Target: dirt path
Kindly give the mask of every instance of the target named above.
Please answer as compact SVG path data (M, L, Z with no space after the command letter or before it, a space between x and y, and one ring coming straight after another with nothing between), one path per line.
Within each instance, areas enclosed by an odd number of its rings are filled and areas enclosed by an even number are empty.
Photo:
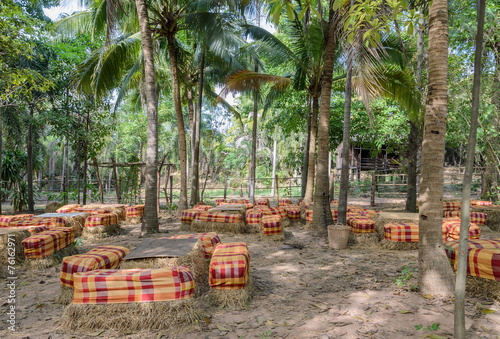
M440 299L411 290L416 283L416 277L411 278L402 289L394 284L392 280L401 275L400 268L409 263L416 263L417 251L393 251L355 246L345 250L335 251L328 247L326 239L320 239L309 231L299 227L287 228L286 244L262 242L258 235L221 236L222 242L243 241L248 244L251 257L251 271L255 285L255 295L248 309L239 311L213 309L202 303L206 317L195 331L179 336L179 338L403 338L423 338L430 334L436 334L445 338L453 338L453 300ZM169 338L167 331L161 332L121 333L110 331L90 333L70 333L58 328L64 307L53 303L59 287L59 267L40 271L18 269L17 311L18 331L14 333L7 331L4 312L0 337L27 338L153 338ZM466 307L468 338L498 338L500 334L500 308L498 304L472 298L468 298ZM124 234L97 242L84 242L79 252L85 252L94 247L105 244L121 245L132 248L139 243L139 225L125 225ZM179 220L163 217L161 221L161 231L170 235L179 234ZM5 283L0 288L3 312L8 309L4 303L8 290ZM480 312L483 307L497 311L490 314ZM439 324L439 328L432 331L432 324ZM152 237L166 236L163 232ZM416 330L420 324L424 328Z

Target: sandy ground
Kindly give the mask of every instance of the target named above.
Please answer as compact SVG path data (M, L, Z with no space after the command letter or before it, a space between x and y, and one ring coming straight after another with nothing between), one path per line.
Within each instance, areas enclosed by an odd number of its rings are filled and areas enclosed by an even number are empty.
M246 310L229 310L212 308L202 301L204 318L194 331L176 336L182 338L407 338L423 338L437 335L441 338L453 338L453 301L419 293L414 287L417 282L415 276L400 288L392 281L401 274L401 267L417 261L417 251L393 251L355 246L336 251L328 247L327 241L300 227L286 228L287 236L285 243L270 243L261 241L259 235L221 235L222 242L245 241L248 245L251 256L251 272L255 285L255 296ZM4 282L0 287L2 318L0 337L33 338L170 338L168 331L156 332L122 333L112 331L84 332L71 333L58 327L65 307L53 303L59 288L59 266L39 271L17 267L17 332L9 332L5 322L7 309L6 298L9 289ZM467 338L500 338L500 304L467 296L466 308ZM79 249L82 253L94 247L105 244L113 244L134 248L142 239L138 238L141 225L124 225L123 234L95 242L84 242ZM181 234L179 220L165 215L161 219L161 233L151 237ZM377 209L398 210L403 206L399 200L387 200L378 204ZM349 202L367 206L366 200ZM486 314L481 310L485 308L496 312Z

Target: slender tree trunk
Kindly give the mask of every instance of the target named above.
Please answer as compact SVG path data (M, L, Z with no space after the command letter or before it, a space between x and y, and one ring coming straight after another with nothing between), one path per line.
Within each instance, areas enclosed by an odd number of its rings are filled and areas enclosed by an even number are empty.
M99 187L100 197L100 203L103 204L104 202L104 196L103 185L100 177L98 163L97 164L97 160L94 156L93 160L93 164L97 179Z
M121 203L121 197L119 184L117 170L115 163L115 158L113 157L111 158L112 164L113 176L114 180L115 190L117 201L117 203ZM156 209L156 206L155 207Z
M34 115L33 108L33 104L30 104L30 119L28 127L27 155L27 182L28 204L28 213L34 213L33 185L33 119Z
M318 138L318 161L314 199L314 207L312 227L322 233L326 234L327 226L333 223L329 200L329 186L328 163L329 141L330 103L333 71L333 67L335 59L336 39L338 20L338 15L333 9L333 2L331 0L329 10L329 19L323 66L323 70L321 78L321 101L319 113Z
M316 144L318 125L319 103L319 98L316 96L312 96L312 113L310 129L309 144L309 153L306 189L305 191L304 202L313 202L314 183L316 168Z
M3 191L2 174L3 154L3 108L0 108L0 216L2 213Z
M304 155L302 167L301 192L301 198L303 199L305 196L307 183L308 179L309 157L309 146L310 142L311 124L312 120L311 115L311 99L309 93L307 96L306 125L305 134L304 151Z
M187 208L187 164L186 141L183 116L182 111L177 63L175 51L175 44L174 34L170 33L167 36L168 47L173 83L173 89L174 103L177 120L180 154L180 166L181 180L180 187L179 212Z
M442 230L443 206L442 202L443 192L443 171L447 109L448 37L448 13L447 0L434 0L429 10L429 81L422 148L421 178L419 200L419 238L418 261L418 278L421 291L432 295L452 295L454 291L454 275L443 247Z
M90 115L88 111L86 119L86 135L84 149L84 154L83 181L83 204L86 205L87 199L87 176L88 156L88 145L89 125L90 119L89 115Z
M277 127L276 125L275 129L273 147L273 154L272 173L272 187L271 192L273 192L275 187L276 181L275 176L276 178L276 173L277 153Z
M199 171L200 163L199 165L200 149L200 136L201 120L201 116L203 93L204 79L205 57L205 49L202 50L200 65L200 69L198 106L195 112L196 115L194 131L194 139L193 156L192 169L193 177L192 175L191 194L191 205L194 205L199 202L200 198L199 185Z
M477 3L477 28L473 86L472 93L472 107L469 140L462 192L462 204L459 243L459 250L457 262L457 269L455 291L454 324L454 337L458 339L466 339L465 316L465 290L467 270L468 239L469 235L470 217L470 198L477 133L480 99L480 85L482 66L483 33L485 12L485 0L479 0Z
M253 112L252 135L251 163L250 170L249 191L249 195L250 203L254 204L255 196L255 184L256 162L256 158L257 136L257 130L258 108L258 92L255 88L253 94L254 98ZM258 63L259 62L255 61L255 72L258 72Z
M410 121L410 132L408 140L408 188L406 204L406 211L415 213L417 210L417 165L418 143L419 139L418 135L419 131L418 128L414 122Z
M352 92L352 68L354 56L354 49L352 45L349 48L347 64L347 71L345 89L344 123L343 128L342 155L342 163L340 184L339 193L338 218L338 222L346 225L347 206L349 183L349 159L350 137L351 100ZM353 158L354 154L352 154Z
M81 170L80 162L81 156L81 151L80 142L78 142L77 153L77 193L78 191L77 197L77 201L79 205L81 202L80 196L81 188L81 175L82 177Z
M158 140L158 93L156 87L155 71L152 39L146 1L144 0L136 0L136 5L139 21L144 61L144 70L146 87L147 125L146 173L145 202L145 206L143 220L141 227L141 234L151 233L159 231L157 208L157 199L156 195L157 185ZM185 138L184 140L184 155L185 153Z

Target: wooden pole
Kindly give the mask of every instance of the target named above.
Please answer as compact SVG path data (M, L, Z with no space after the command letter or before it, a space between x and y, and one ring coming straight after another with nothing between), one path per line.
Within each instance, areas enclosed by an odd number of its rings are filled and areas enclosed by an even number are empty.
M375 206L375 201L376 183L376 175L375 171L373 172L372 173L372 178L371 191L371 195L370 206Z
M99 169L97 164L97 160L94 156L93 160L93 164L96 175L98 181L100 196L100 201L102 205L104 203L104 199L103 186L101 179L100 180Z
M111 159L112 160L113 168L113 172L115 188L116 195L117 199L117 203L121 203L121 198L119 190L118 182L118 178L115 159L113 156Z
M172 204L173 200L173 176L171 176L169 177L170 185L170 201Z
M168 181L169 183L171 165L167 165L167 173L165 177L165 181L164 190L167 206L168 210L170 210L171 201L168 196Z
M278 177L276 174L275 179L275 188L277 203L277 207L279 207L279 190Z
M226 199L227 195L227 176L226 174L224 181L224 199Z
M334 171L332 171L331 174L331 178L330 195L329 200L330 202L334 200L334 186L335 178Z

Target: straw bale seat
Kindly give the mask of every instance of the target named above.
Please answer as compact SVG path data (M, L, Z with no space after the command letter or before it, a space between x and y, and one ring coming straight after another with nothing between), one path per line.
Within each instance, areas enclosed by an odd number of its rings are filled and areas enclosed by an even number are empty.
M87 253L70 256L63 258L60 273L60 289L58 295L56 296L55 303L66 305L70 303L73 298L73 287L74 284L73 273L86 272L102 269L117 269L121 260L131 251L126 248L119 246L101 246L91 250Z
M481 226L486 225L487 221L487 213L481 212L477 212L471 211L470 214L470 222ZM448 211L444 212L444 218L460 218L461 216L461 210L457 210L459 211Z
M29 220L31 220L35 222L39 222L39 224L47 226L49 229L57 227L66 227L67 225L66 221L64 218L58 217L34 217Z
M111 213L111 209L107 208L102 208L95 206L82 206L84 207L79 207L74 209L73 212L86 212L92 214L90 215L103 214L107 214Z
M364 209L359 212L359 215L364 217L367 218L374 220L375 216L379 214L377 213L380 213L380 211L372 210L368 209Z
M181 213L181 225L180 229L184 231L188 231L191 229L191 225L195 218L203 211L199 209L186 209L188 210L183 210Z
M500 239L494 239L490 240L477 240L469 241L468 246L467 263L467 271L466 290L471 296L500 301ZM446 253L454 269L457 269L458 250L459 246L458 241L448 241L444 243Z
M167 237L161 238L159 239L200 239L204 252L206 258L208 259L212 257L215 248L221 241L217 233L213 232L206 233L202 233L186 234Z
M21 220L25 220L30 219L35 215L33 214L19 214L17 215L4 215L0 216L0 228L5 227L9 227L11 222L17 222Z
M42 224L47 225L49 229L54 225L60 226L73 227L75 237L79 237L82 233L85 225L86 218L90 216L90 213L78 212L74 212L72 213L46 213L33 218L31 220L43 220ZM58 218L54 219L51 218Z
M202 204L198 204L194 206L193 209L197 209L199 210L206 211L213 208L213 206L209 205Z
M419 213L410 213L388 212L379 212L373 219L375 222L375 230L377 234L379 241L382 241L384 238L384 225L391 223L401 223L405 224L419 222Z
M40 233L48 230L49 229L47 226L38 224L36 225L30 225L16 226L5 228L6 229L22 229L26 230L32 235Z
M87 208L92 209L100 213L97 214L113 213L117 215L118 219L118 221L125 221L126 219L126 208L130 206L123 204L107 204L93 203L91 204L85 205L84 208Z
M443 241L450 240L458 240L460 233L460 219L456 218L448 218L443 220L442 227ZM469 239L479 239L481 234L481 228L476 224L470 222L469 231Z
M283 219L278 215L264 215L262 218L262 226L261 239L268 241L284 241L284 234L281 223Z
M287 217L290 221L290 223L296 225L301 224L301 207L297 205L287 205L283 207L287 213Z
M246 225L247 223L249 233L259 233L261 229L262 218L263 214L261 208L257 208L258 206L254 207L256 208L248 209L246 212ZM261 206L265 206L263 205L258 205Z
M74 233L72 227L61 227L57 228L53 228L30 236L22 241L24 248L24 255L31 266L39 269L43 269L60 264L63 257L77 253L76 247L74 244Z
M218 206L222 203L226 202L226 199L222 198L218 198L220 199L215 199L215 203L217 207Z
M104 214L97 214L87 217L82 235L86 239L102 239L108 236L119 234L121 230L121 228L118 222L118 216L113 213L106 213Z
M380 246L385 249L394 250L413 250L418 249L419 233L419 223L389 223L384 226L384 239L380 241Z
M290 220L287 215L287 211L282 207L278 207L272 208L273 207L266 209L262 209L263 216L268 215L279 215L281 218L281 226L284 227L290 227L291 223L290 224Z
M351 231L349 234L349 241L352 243L360 243L370 245L378 243L378 239L377 235L375 231L375 222L371 219L356 215L351 214L347 216L346 223L351 229Z
M241 200L233 200L229 202L224 202L220 203L217 207L219 207L223 205L244 205L246 209L250 209L254 207L252 203L245 199Z
M291 199L285 198L281 199L278 199L278 207L282 207L287 205L291 205L293 204Z
M210 212L219 212L233 214L237 214L241 215L244 222L246 222L246 213L248 209L246 205L242 203L223 203L218 206L215 207L208 210Z
M85 330L148 331L168 330L169 334L176 334L188 330L201 319L201 314L198 304L193 298L195 284L193 275L186 266L153 269L113 270L98 270L74 274L74 297L72 303L65 309L61 328L69 330Z
M249 272L250 258L247 246L242 242L234 242L236 243L219 244L215 250L210 263L209 274L209 280L210 290L207 297L208 301L214 305L219 307L242 308L246 307L251 298L252 290L252 284Z
M125 222L128 223L136 224L141 223L143 218L145 204L140 204L138 205L130 206L126 208L126 215Z
M500 205L491 205L483 206L477 205L471 207L471 211L476 212L480 212L487 213L487 220L485 226L489 227L492 230L497 232L500 231Z
M455 211L460 211L461 209L461 202L455 201L443 201L443 214L444 212Z
M265 206L269 207L270 205L270 203L268 198L260 198L256 200L255 205L258 206Z
M245 223L243 218L241 214L235 214L223 212L215 212L211 211L203 211L198 214L194 220L191 225L191 232L208 232L227 233L238 234L243 233L247 233L248 227Z
M72 213L76 211L76 209L82 207L78 204L69 204L61 207L56 210L56 213Z
M470 200L470 205L473 206L492 206L493 204L494 203L490 201L474 200Z
M2 227L4 228L0 228L0 266L2 270L5 270L5 272L0 272L0 276L5 274L8 265L12 265L12 262L9 262L9 259L14 259L14 264L18 264L22 263L25 259L24 251L23 240L31 236L31 234L28 230L24 229L18 229L8 228ZM9 243L11 244L9 247Z
M305 226L306 228L310 228L312 227L313 217L313 209L309 209L305 211L305 218L306 222ZM338 210L335 209L331 209L332 217L334 223L336 223L338 219ZM347 215L349 216L350 214L348 213Z

